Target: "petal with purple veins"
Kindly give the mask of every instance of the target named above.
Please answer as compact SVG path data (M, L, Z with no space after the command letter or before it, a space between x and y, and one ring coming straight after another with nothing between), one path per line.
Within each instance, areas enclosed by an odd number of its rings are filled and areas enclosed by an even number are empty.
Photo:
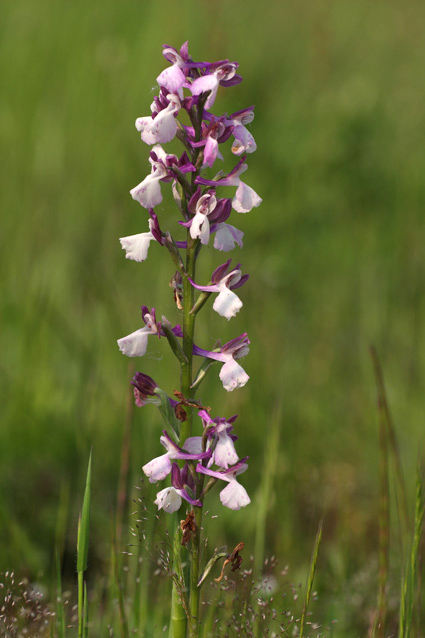
M172 465L168 453L167 453L152 460L146 464L142 467L144 474L149 478L149 482L154 483L158 481L163 480L171 471Z
M231 357L221 368L219 376L223 384L224 389L230 392L237 388L243 387L249 380L249 376L241 366Z
M239 297L228 288L227 288L225 284L221 284L222 289L219 294L216 298L213 305L213 309L220 315L228 319L229 320L237 314L242 307L243 304Z
M220 500L223 505L233 510L238 510L242 507L247 506L251 501L244 487L234 478L220 493Z
M258 207L262 202L262 200L254 190L246 184L240 180L235 196L232 201L233 209L237 212L242 213L246 213L253 209L251 208Z
M168 487L157 493L157 497L154 502L158 507L158 509L164 509L165 512L171 513L175 512L179 509L181 505L182 499L174 487Z
M138 330L125 337L122 338L117 341L120 351L125 355L129 357L137 357L142 356L146 353L148 336L154 332L147 326L144 327Z
M215 229L214 246L215 249L226 252L234 249L236 242L241 249L243 246L243 240L244 233L232 225L224 223L218 223Z

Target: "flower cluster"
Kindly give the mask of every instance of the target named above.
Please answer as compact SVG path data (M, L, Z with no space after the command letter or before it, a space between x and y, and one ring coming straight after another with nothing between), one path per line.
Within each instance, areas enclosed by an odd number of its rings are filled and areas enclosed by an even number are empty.
M246 156L256 150L255 140L246 127L254 118L254 106L230 114L216 115L211 112L220 87L230 87L242 82L237 63L223 60L214 63L193 61L189 54L187 41L179 50L164 44L163 55L170 64L157 78L159 90L151 105L151 115L136 118L136 128L143 142L151 146L149 159L150 173L129 193L148 212L148 231L121 238L120 242L128 259L138 262L146 261L151 241L169 251L177 270L172 280L177 306L183 313L183 326L172 326L164 316L158 322L154 308L142 307L143 327L117 341L121 352L130 357L140 357L146 353L149 335L166 338L183 367L191 365L191 357L202 357L202 362L197 375L185 389L191 393L179 402L167 396L149 376L138 372L133 379L136 406L152 403L159 407L171 432L164 430L160 441L166 452L144 465L143 470L152 484L171 476L171 485L157 494L156 505L169 512L177 511L184 498L191 506L202 507L204 496L219 479L229 484L219 493L222 504L235 510L250 503L249 496L235 478L247 468L246 459L239 459L234 444L237 438L232 432L236 416L226 419L219 417L214 419L194 398L195 391L215 360L222 364L219 375L225 389L229 392L246 384L249 377L239 362L249 351L249 339L246 332L210 351L195 344L187 327L211 294L216 294L212 307L220 316L230 320L243 307L243 302L234 291L244 284L250 275L242 274L240 263L232 266L230 258L214 270L208 283L195 282L194 265L202 247L211 243L216 250L226 252L243 245L243 232L227 222L232 213L246 213L259 206L262 200L252 188L242 181L241 176L247 169ZM155 209L162 203L162 186L169 182L181 217L178 221L185 233L185 238L174 237L161 229ZM180 423L188 419L184 406L198 410L202 425L202 435L182 437ZM217 161L224 159L221 151L230 139L230 153L236 156L235 166L227 175L220 171L210 175ZM183 144L184 150L180 156L168 153L162 146L175 138ZM186 266L180 253L186 250ZM227 187L236 187L229 197ZM196 301L193 295L200 290Z

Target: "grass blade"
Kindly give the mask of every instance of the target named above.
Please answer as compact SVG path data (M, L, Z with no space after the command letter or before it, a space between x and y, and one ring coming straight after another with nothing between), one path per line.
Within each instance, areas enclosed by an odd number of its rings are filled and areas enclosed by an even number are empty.
M84 584L84 596L83 600L84 612L83 635L83 638L88 638L88 626L89 610L88 606L87 589L87 585L85 581Z
M410 556L410 561L406 569L402 584L400 608L399 638L410 638L411 633L415 595L418 578L419 549L420 541L422 534L425 509L425 502L420 470L418 467L416 483L415 518L413 539Z
M91 484L91 471L92 453L91 451L89 459L83 505L80 518L78 530L77 551L77 572L83 572L87 569L88 557L89 528L90 516Z
M303 638L306 620L311 597L312 590L317 563L318 554L322 536L323 522L323 518L320 522L316 537L310 564L310 567L308 576L305 596L305 600L301 617L299 638Z
M87 616L88 612L87 597L85 593L84 576L84 572L87 568L88 562L89 526L90 518L91 484L91 472L92 452L90 452L89 462L88 466L83 504L78 526L77 549L78 594L78 638L85 638L87 630Z
M271 420L271 424L264 454L264 470L261 483L260 494L257 500L257 514L255 534L255 548L254 552L256 571L259 576L263 567L265 545L267 516L270 505L270 495L273 491L279 457L280 429L282 414L282 406L280 401L275 407L274 413Z
M62 591L61 570L60 560L59 556L59 552L57 549L56 554L56 562L57 580L56 603L56 620L57 638L66 638L65 617L63 603Z
M395 491L397 502L397 512L399 516L401 531L401 544L404 545L405 540L408 536L409 524L406 490L404 476L393 422L387 399L382 369L376 349L372 345L370 351L373 363L378 395L378 404L381 418L386 427L389 447L389 451L395 472Z

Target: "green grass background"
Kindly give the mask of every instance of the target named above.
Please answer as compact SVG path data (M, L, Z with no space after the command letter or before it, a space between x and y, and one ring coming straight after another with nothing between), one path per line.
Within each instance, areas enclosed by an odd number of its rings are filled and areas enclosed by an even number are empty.
M2 183L0 385L0 570L9 569L41 579L49 573L56 538L65 526L70 566L75 562L76 513L82 497L88 454L93 444L93 509L91 565L101 572L108 557L109 522L114 509L129 380L132 373L115 340L140 327L140 305L154 306L172 321L178 320L168 285L173 268L164 251L152 244L148 261L141 265L125 260L117 237L147 230L146 213L127 193L148 174L148 150L133 127L135 117L148 114L157 75L166 64L160 52L163 42L177 47L188 38L193 59L237 59L245 82L218 95L214 110L231 112L255 103L257 115L251 127L259 148L250 158L246 180L264 199L262 207L230 220L245 232L244 250L233 255L252 276L241 292L245 308L230 323L206 310L199 316L198 341L204 347L248 331L253 346L245 364L251 379L246 388L227 395L214 371L199 396L219 415L238 413L239 454L250 456L250 469L243 477L254 505L235 514L220 509L208 532L214 545L244 540L252 553L260 483L268 461L264 456L274 412L280 411L277 469L269 497L265 552L290 565L293 582L304 581L319 519L325 509L324 535L318 564L319 612L322 622L338 619L338 636L365 635L377 588L378 437L374 379L368 348L374 343L381 357L411 498L418 452L423 451L425 400L425 277L424 5L414 0L282 2L146 2L139 0L74 2L14 0L2 3L0 29ZM159 452L160 420L152 407L134 413L131 448L131 484L138 483L143 463ZM179 371L163 342L153 343L136 368L149 374L171 394ZM223 256L207 248L200 271L206 278ZM157 209L164 227L173 214L169 198Z

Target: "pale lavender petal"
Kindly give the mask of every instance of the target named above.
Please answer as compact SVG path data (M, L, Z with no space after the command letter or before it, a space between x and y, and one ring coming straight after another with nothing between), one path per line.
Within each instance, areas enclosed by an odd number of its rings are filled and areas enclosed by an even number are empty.
M235 211L241 213L245 213L249 212L252 208L257 207L261 204L262 200L254 190L246 184L240 180L235 196L232 201L232 206Z
M151 231L121 238L119 239L122 247L126 252L126 258L138 262L142 262L147 259L150 242L155 239Z
M203 453L202 446L202 437L198 436L193 437L189 437L184 443L183 447L188 453L196 455Z
M165 478L171 471L172 465L168 453L155 458L142 467L144 474L149 478L149 482L154 483Z
M239 459L235 449L233 439L226 433L228 432L224 432L219 434L215 450L214 451L214 460L215 464L222 468L228 469L229 465L234 465Z
M246 384L249 379L248 375L240 365L231 357L222 367L219 376L223 384L224 389L228 391L232 391L237 388L242 387Z
M219 82L215 74L208 74L195 79L190 88L192 95L198 95L207 91L211 91L211 95L216 94ZM206 108L210 108L207 105Z
M120 339L117 341L120 351L125 355L129 357L137 357L142 356L146 353L148 336L152 331L146 326L138 330L125 337Z
M207 216L202 213L197 212L195 216L192 221L190 229L190 234L192 238L199 238L202 244L204 245L208 244L210 235L210 226L209 221Z
M162 202L162 196L160 184L160 179L166 175L160 171L153 174L148 175L142 182L131 190L130 193L133 199L137 201L145 208L154 208Z
M207 166L212 167L217 157L218 149L218 144L217 140L211 137L208 137L205 145L204 152L204 162L203 166Z
M252 106L235 112L229 116L231 122L238 123L244 125L248 124L252 122L254 118L254 106Z
M214 301L213 308L218 314L228 319L229 320L236 315L238 311L242 308L243 303L242 302L237 295L230 290L224 285L221 291Z
M168 107L162 111L153 119L150 117L137 118L136 123L136 128L141 134L142 141L150 145L158 143L165 143L170 141L175 137L177 130L177 121L174 116L175 108L170 108Z
M239 125L234 128L232 133L235 139L231 149L234 154L239 156L245 153L253 153L257 147L254 139L251 133L242 125Z
M243 240L244 233L238 229L231 225L224 223L217 224L216 231L214 239L214 248L226 252L234 249L236 242L241 249L243 245Z
M178 63L166 68L157 78L157 82L161 87L165 87L170 93L178 93L183 86L185 82L185 75L179 67Z
M223 505L233 510L238 510L242 507L247 506L251 501L244 487L234 478L220 493L220 500Z
M180 508L182 500L176 489L173 487L168 487L157 493L157 497L154 502L158 507L158 509L164 509L165 512L171 513L175 512Z

